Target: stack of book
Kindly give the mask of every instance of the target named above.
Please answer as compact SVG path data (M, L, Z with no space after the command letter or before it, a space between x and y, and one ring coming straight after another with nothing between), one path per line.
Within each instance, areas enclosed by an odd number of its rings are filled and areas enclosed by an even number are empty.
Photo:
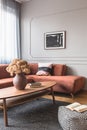
M29 83L29 86L32 87L36 88L41 87L42 87L42 86L40 82L35 82L33 83Z
M76 102L75 102L71 104L66 106L66 108L70 109L70 110L74 111L74 110L78 112L82 112L87 111L87 105L81 105L80 103Z

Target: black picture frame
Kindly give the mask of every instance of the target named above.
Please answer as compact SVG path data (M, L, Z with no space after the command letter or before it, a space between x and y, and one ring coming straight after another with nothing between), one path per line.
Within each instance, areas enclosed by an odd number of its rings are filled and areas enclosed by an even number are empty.
M52 49L61 49L65 48L65 31L59 31L55 32L51 32L45 33L45 49L49 49L47 50Z

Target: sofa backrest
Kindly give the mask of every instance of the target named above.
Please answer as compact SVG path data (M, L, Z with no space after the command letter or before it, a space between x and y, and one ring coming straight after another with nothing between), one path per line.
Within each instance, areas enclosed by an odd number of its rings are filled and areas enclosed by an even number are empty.
M4 78L8 78L12 76L9 75L11 74L6 71L6 66L7 68L8 64L0 64L0 79Z
M52 67L52 75L58 76L62 76L66 74L66 65L62 64L53 64ZM38 70L38 63L29 63L31 72L30 74L36 74L36 73Z
M58 76L62 76L66 74L66 65L62 64L53 64L52 75Z
M52 75L58 76L62 76L66 74L66 65L62 64L53 64L52 67ZM9 75L11 74L6 71L6 66L7 68L8 64L0 64L0 79L4 78L8 78L12 76ZM36 74L38 70L38 63L29 63L31 72L30 74Z
M38 70L38 63L29 63L31 73L30 71L30 74L36 74Z

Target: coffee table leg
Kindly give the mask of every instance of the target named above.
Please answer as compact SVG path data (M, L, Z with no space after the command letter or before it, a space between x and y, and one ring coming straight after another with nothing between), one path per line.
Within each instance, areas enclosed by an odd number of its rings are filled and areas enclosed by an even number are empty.
M54 105L55 103L55 98L54 94L53 87L51 87L51 91L53 100Z
M7 110L6 103L6 99L3 99L3 108L4 116L4 120L5 126L8 126L8 122L7 115Z

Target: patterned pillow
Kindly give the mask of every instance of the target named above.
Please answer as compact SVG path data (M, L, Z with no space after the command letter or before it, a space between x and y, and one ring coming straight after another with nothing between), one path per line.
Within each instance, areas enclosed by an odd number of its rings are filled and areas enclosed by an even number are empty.
M45 76L51 75L52 69L52 63L38 63L38 73L37 71L36 75Z

